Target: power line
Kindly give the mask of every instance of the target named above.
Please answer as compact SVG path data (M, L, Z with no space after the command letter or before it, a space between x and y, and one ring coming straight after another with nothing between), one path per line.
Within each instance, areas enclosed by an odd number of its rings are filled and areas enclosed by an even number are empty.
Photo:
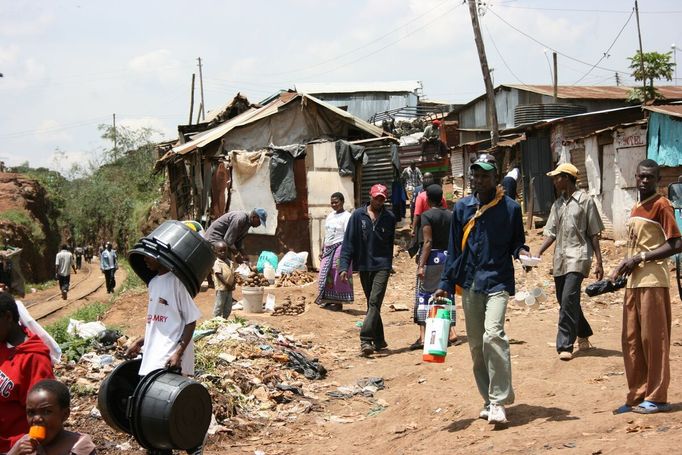
M501 21L512 29L538 44L555 52L559 55L587 66L592 66L592 64L576 58L559 51L553 47L545 44L508 22L499 15L491 8L487 9ZM624 74L628 72L600 66L595 66L595 68L605 70L611 72L616 72Z
M624 25L623 25L611 44L608 48L602 55L598 61L581 77L572 84L576 85L592 72L597 65L605 58L607 58L609 52L615 44L628 24L632 18L634 14L635 10L633 8L629 16Z
M567 12L578 12L593 13L604 13L627 14L630 10L616 10L586 9L555 8L529 7L525 6L499 5L506 8L520 9L531 10L548 11ZM681 14L682 10L671 10L669 11L648 11L646 12L640 11L641 14Z
M64 125L34 129L17 131L4 134L0 134L0 138L9 139L30 135L48 133L55 132L97 124L110 116L107 115L90 119L73 122Z
M486 24L484 24L487 34L493 46L500 58L502 62L507 69L518 82L525 86L527 86L514 72L507 63L502 54L497 46L495 41L491 33Z
M359 57L354 60L347 62L329 70L306 77L304 80L309 80L318 76L330 73L347 66L374 55L400 42L425 28L433 23L442 19L459 7L463 5L463 3L459 3L454 7L446 11L441 15L408 33L396 40L387 44L381 48Z
M449 2L449 0L443 0L433 8L413 18L399 26L389 31L375 39L355 48L329 59L321 61L317 63L304 68L280 72L262 74L266 77L305 72L309 70L343 58L356 52L364 49L382 40L392 34L407 27L412 23L427 15Z

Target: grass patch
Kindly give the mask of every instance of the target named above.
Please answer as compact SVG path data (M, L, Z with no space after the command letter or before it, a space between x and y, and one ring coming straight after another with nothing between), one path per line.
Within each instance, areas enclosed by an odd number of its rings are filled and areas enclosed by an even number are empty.
M143 280L135 273L127 260L120 260L119 265L123 267L126 271L127 276L126 279L116 292L119 293L124 292L129 290L140 291L145 291L147 287Z
M41 283L27 283L26 282L25 287L27 290L34 289L37 291L42 291L49 288L53 287L55 285L55 281L53 280L49 280Z
M20 209L9 209L0 213L0 219L11 223L24 226L30 231L32 239L31 240L35 242L41 242L45 241L45 235L41 226L41 225L33 220L27 211Z

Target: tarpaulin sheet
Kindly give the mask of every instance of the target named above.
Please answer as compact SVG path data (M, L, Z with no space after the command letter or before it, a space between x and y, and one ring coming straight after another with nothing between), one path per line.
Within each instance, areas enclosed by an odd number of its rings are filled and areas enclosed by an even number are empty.
M254 152L233 151L230 156L233 167L233 189L231 195L230 211L241 210L249 212L255 208L264 208L268 214L267 227L251 228L249 232L256 234L274 235L277 227L277 209L270 188L270 175L269 167L270 159L264 151Z
M648 127L648 141L647 158L652 159L662 166L675 167L682 165L682 121L664 114L655 112L651 112Z
M368 161L368 157L365 153L365 147L358 145L352 144L346 141L340 140L335 142L338 169L339 167L339 174L343 176L355 176L355 162L361 161L363 165L366 165Z
M294 144L292 145L278 147L271 145L270 148L272 155L269 166L270 170L270 188L276 203L282 203L294 201L297 196L294 174L293 163L295 159L301 156L305 153L305 145L301 144Z

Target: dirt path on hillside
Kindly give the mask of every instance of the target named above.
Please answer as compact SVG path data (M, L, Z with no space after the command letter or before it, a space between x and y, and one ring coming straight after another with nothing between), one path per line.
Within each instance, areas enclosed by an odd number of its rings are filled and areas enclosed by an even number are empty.
M62 299L57 281L51 286L38 292L28 292L23 301L29 310L32 316L42 324L48 324L62 317L70 314L79 308L90 303L98 301L103 302L108 302L112 296L106 292L104 276L99 269L99 264L96 257L91 264L83 261L81 269L75 274L71 273L71 280L70 289L66 300ZM121 268L116 273L117 290L125 282L127 275L125 269Z
M206 453L252 454L259 450L268 455L300 453L373 454L433 453L437 454L480 453L526 454L533 453L613 454L618 453L674 453L682 433L682 357L681 306L676 287L671 288L673 311L672 382L669 396L674 408L672 413L646 416L634 414L612 415L611 411L624 402L626 388L620 344L622 292L590 299L583 294L583 307L595 333L592 339L595 349L568 362L559 361L554 346L558 314L552 278L549 274L550 254L545 258L532 281L540 283L550 298L541 308L532 311L510 302L506 327L510 339L516 403L508 407L509 426L505 429L496 429L476 417L483 403L475 388L467 343L450 348L445 365L422 363L420 352L409 351L407 347L417 336L417 328L411 321L411 312L390 312L387 307L394 302L412 306L415 266L406 253L400 253L395 260L396 273L391 276L382 314L389 348L388 352L369 359L359 357L358 321L363 319L365 303L362 297L341 312L329 312L311 304L316 291L315 285L297 289L276 289L276 298L305 296L309 304L306 312L300 316L238 315L263 322L301 339L311 340L314 346L308 353L319 358L329 371L328 377L319 383L320 393L312 398L320 407L285 425L272 425L246 439L232 439L223 434L210 437ZM105 318L105 323L125 327L129 336L139 335L144 329L146 294L123 295ZM383 377L387 388L375 394L375 400L356 398L344 400L327 397L324 392L369 376ZM608 273L624 253L611 242L603 241L605 268ZM204 315L210 316L214 291L198 294L196 300ZM458 301L458 333L465 341L464 316ZM542 239L536 230L528 237L532 250L537 251ZM525 275L517 270L517 282L522 288ZM356 278L356 296L362 295Z

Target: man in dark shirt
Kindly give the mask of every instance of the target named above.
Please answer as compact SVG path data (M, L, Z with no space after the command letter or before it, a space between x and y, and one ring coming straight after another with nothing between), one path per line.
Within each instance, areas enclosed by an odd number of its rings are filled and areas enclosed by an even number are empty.
M479 416L494 424L507 423L504 406L513 403L514 397L511 381L511 365L508 339L504 331L505 313L509 296L515 294L512 257L517 258L520 253L528 254L522 222L521 209L517 203L505 195L502 187L497 185L497 165L494 156L483 154L471 165L470 171L473 176L474 194L461 199L454 206L446 264L436 296L444 296L456 285L460 287L474 374L478 389L484 400L484 407Z
M380 312L390 272L392 268L393 248L396 222L394 216L384 205L389 193L385 185L377 184L370 189L371 202L367 205L359 208L352 213L345 232L339 266L341 280L346 281L350 262L359 273L360 279L367 302L368 309L360 333L361 355L368 356L387 347Z
M243 247L243 242L250 228L253 227L266 226L267 216L267 212L261 208L256 208L249 213L242 211L238 211L228 212L212 222L206 231L205 238L213 245L222 240L226 243L230 257L239 263L246 261L248 263L248 257Z

